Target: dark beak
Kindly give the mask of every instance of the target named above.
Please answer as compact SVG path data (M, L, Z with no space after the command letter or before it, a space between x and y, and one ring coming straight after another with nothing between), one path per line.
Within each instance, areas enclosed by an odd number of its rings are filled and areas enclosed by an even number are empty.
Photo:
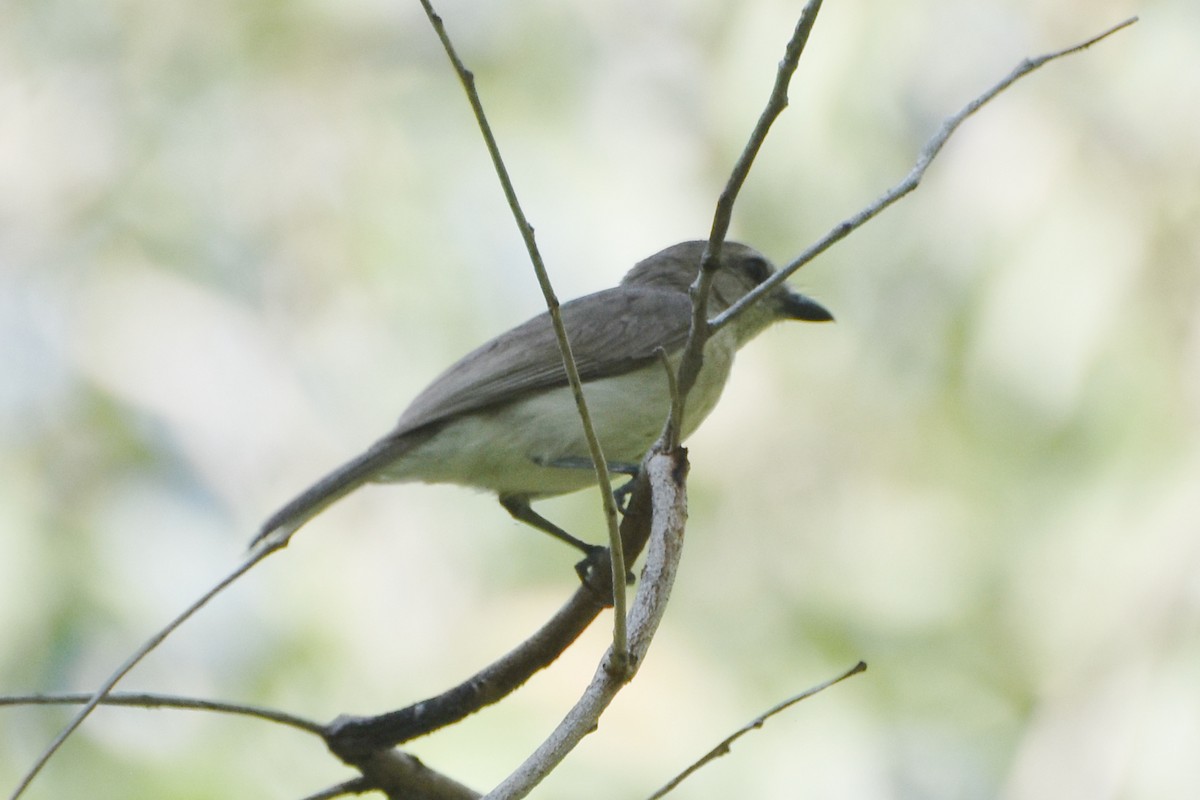
M814 300L804 295L789 291L782 299L780 306L783 318L814 322L834 321L834 317L828 310Z

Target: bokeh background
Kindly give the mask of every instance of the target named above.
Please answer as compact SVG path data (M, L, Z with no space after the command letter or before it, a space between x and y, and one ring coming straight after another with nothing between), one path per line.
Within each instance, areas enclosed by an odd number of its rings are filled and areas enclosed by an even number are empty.
M1026 78L965 126L911 197L799 274L794 282L836 311L837 325L774 328L743 353L721 407L693 439L689 544L668 618L640 676L539 797L641 798L766 707L863 659L870 671L776 719L681 788L678 797L1140 800L1200 797L1200 6L1190 0L919 0L902 4L844 0L824 8L784 113L763 151L736 210L733 233L781 262L899 179L940 121L1028 56L1076 42L1136 12L1143 21L1108 42ZM468 348L541 310L541 297L456 80L416 2L208 2L5 0L0 18L0 693L92 689L146 636L238 562L258 522L303 486L383 433L422 385ZM562 298L613 285L632 262L672 242L706 235L716 195L763 103L801 2L439 2L479 88ZM510 520L489 497L449 486L368 489L339 504L170 639L123 687L270 705L317 719L396 708L443 689L521 640L574 589L573 554ZM53 761L28 798L300 797L348 776L313 740L269 724L193 713L101 710ZM609 633L604 619L567 656L505 703L410 748L430 764L481 790L495 784L549 732L592 673ZM64 709L0 709L0 787L7 792L68 717ZM581 536L603 537L595 492L542 507Z

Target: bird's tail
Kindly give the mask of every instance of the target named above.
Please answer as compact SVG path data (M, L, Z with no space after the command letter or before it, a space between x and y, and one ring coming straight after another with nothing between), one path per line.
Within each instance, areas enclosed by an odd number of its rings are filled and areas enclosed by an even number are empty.
M264 523L251 543L252 548L270 538L285 541L301 527L330 505L374 478L410 448L413 443L404 438L382 440L361 455L338 468L318 481L275 513Z

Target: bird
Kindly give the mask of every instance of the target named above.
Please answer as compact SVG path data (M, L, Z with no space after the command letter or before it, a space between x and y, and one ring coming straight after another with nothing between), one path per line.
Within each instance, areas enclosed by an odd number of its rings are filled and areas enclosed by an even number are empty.
M591 557L603 549L575 537L534 510L531 502L595 486L598 481L548 312L544 312L476 348L441 373L409 405L394 428L360 454L312 484L263 523L251 546L268 541L286 543L301 526L343 497L367 483L451 483L491 492L512 517L554 536ZM608 466L617 473L632 474L662 430L672 404L660 350L676 370L689 332L693 307L689 289L698 274L708 242L697 240L674 244L635 264L616 286L562 304L560 309L594 427ZM702 366L686 403L680 438L690 436L714 408L728 379L736 351L773 323L785 320L831 322L833 315L813 299L780 284L714 334L705 344ZM777 271L767 258L747 244L724 242L708 302L710 314L723 312Z

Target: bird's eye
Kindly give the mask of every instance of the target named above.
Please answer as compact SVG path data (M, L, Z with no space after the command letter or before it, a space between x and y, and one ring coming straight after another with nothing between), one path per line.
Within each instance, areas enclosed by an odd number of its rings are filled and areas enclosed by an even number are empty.
M742 264L747 275L751 278L755 285L760 284L768 278L773 270L770 265L763 257L756 256L745 259Z

